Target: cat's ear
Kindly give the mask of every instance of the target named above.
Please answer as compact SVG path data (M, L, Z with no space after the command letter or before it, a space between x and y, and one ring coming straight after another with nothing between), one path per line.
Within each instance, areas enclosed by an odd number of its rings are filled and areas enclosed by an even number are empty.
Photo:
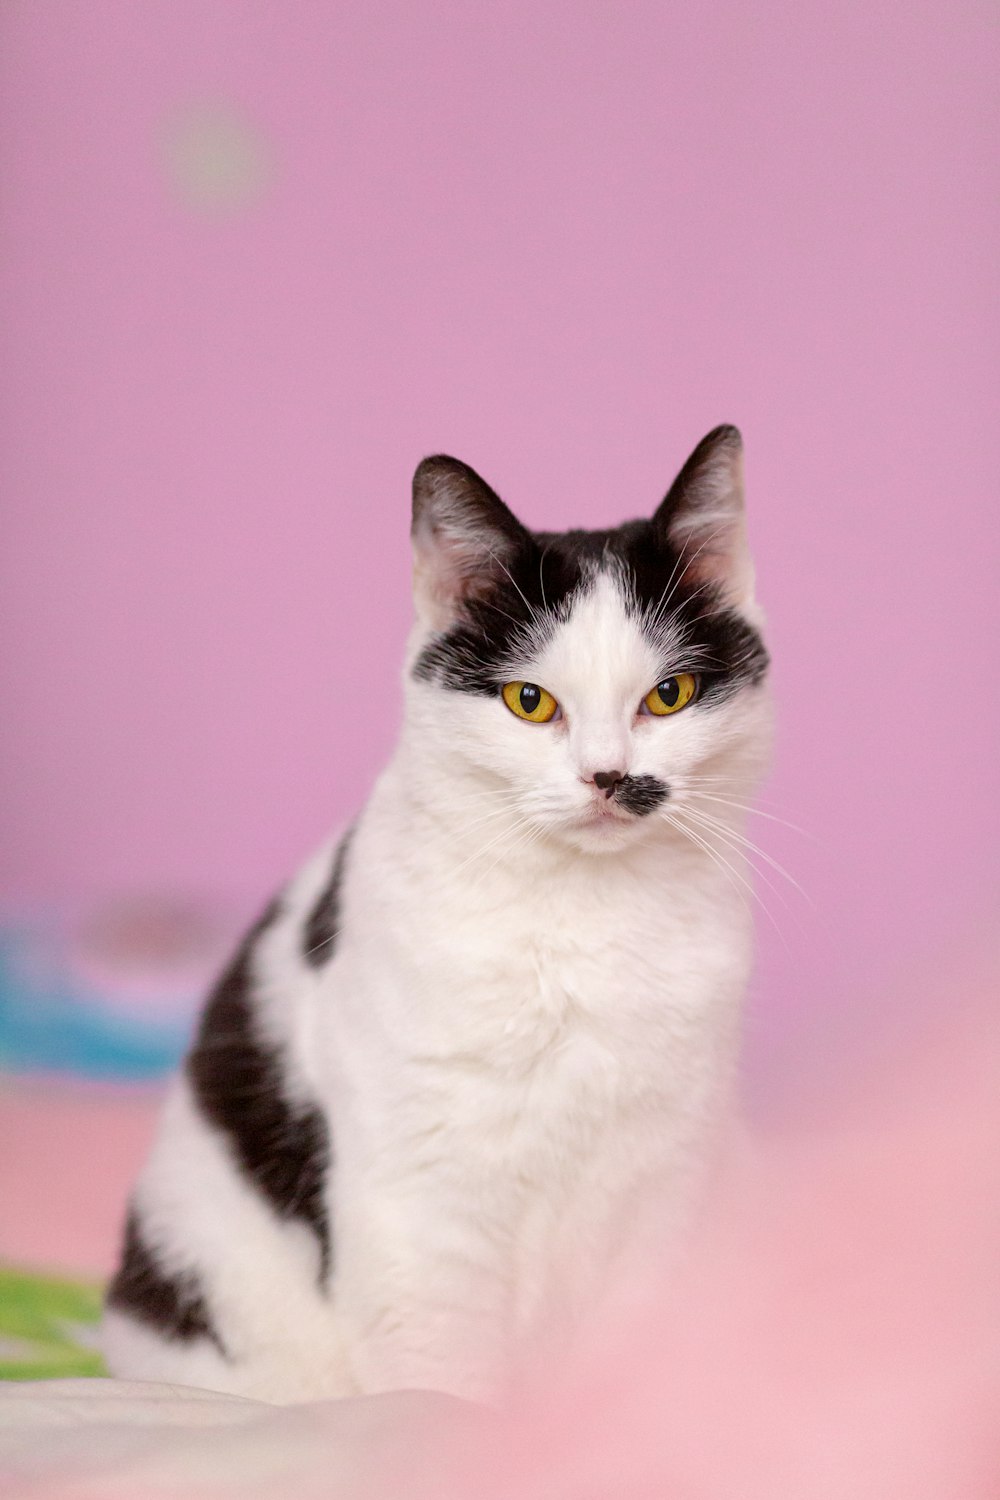
M744 506L742 437L735 426L725 425L715 428L699 444L681 470L653 518L655 526L672 551L679 555L685 580L714 586L730 604L747 607L754 599L754 573L747 542Z
M530 535L490 487L469 466L447 455L424 458L414 474L412 534L414 557L414 597L418 615L431 629L444 629L454 620L462 601L488 593L512 562L517 553L530 544Z

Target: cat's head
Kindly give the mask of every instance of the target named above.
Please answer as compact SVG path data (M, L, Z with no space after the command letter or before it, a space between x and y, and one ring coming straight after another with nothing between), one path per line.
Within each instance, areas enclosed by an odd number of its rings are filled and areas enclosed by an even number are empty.
M770 725L765 683L768 659L760 634L744 520L741 437L735 428L723 425L700 442L652 517L604 531L530 532L472 469L452 457L427 457L415 471L413 491L414 589L417 623L411 647L407 737L440 763L443 785L480 785L528 826L587 850L614 849L650 834L699 790L731 800L749 788L766 754Z

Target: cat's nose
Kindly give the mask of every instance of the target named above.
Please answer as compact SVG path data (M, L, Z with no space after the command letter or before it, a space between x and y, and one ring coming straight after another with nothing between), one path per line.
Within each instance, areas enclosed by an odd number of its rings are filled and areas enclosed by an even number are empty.
M606 798L610 798L613 794L615 789L625 778L625 773L619 770L595 771L592 778L596 787L605 793Z

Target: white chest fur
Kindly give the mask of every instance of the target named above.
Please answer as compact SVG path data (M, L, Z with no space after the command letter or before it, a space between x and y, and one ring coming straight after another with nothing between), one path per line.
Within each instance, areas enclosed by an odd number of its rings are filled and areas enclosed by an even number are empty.
M473 1277L476 1306L502 1305L491 1326L514 1330L530 1323L543 1305L551 1316L555 1286L577 1305L591 1293L642 1197L663 1191L679 1224L729 1086L739 1003L749 959L745 910L731 886L695 847L667 839L606 860L538 851L513 861L471 860L465 869L439 838L400 847L404 792L391 771L379 786L352 844L342 943L317 989L313 1056L308 1067L332 1117L337 1163L331 1187L343 1282L359 1302L383 1295L388 1269L372 1223L393 1225L391 1257L402 1280L439 1273L452 1286Z

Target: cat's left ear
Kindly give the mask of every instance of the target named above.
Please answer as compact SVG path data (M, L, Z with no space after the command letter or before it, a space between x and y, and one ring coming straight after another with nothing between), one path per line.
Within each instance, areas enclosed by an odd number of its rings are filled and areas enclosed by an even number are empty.
M708 434L689 457L654 516L654 525L671 550L680 556L684 578L700 585L712 585L731 605L751 606L754 593L754 573L748 547L745 523L742 438L736 426L722 425Z
M418 615L431 629L442 630L453 622L464 600L485 596L511 569L518 554L532 545L530 535L490 486L469 466L447 455L424 458L414 474L412 534L414 557L414 598Z

